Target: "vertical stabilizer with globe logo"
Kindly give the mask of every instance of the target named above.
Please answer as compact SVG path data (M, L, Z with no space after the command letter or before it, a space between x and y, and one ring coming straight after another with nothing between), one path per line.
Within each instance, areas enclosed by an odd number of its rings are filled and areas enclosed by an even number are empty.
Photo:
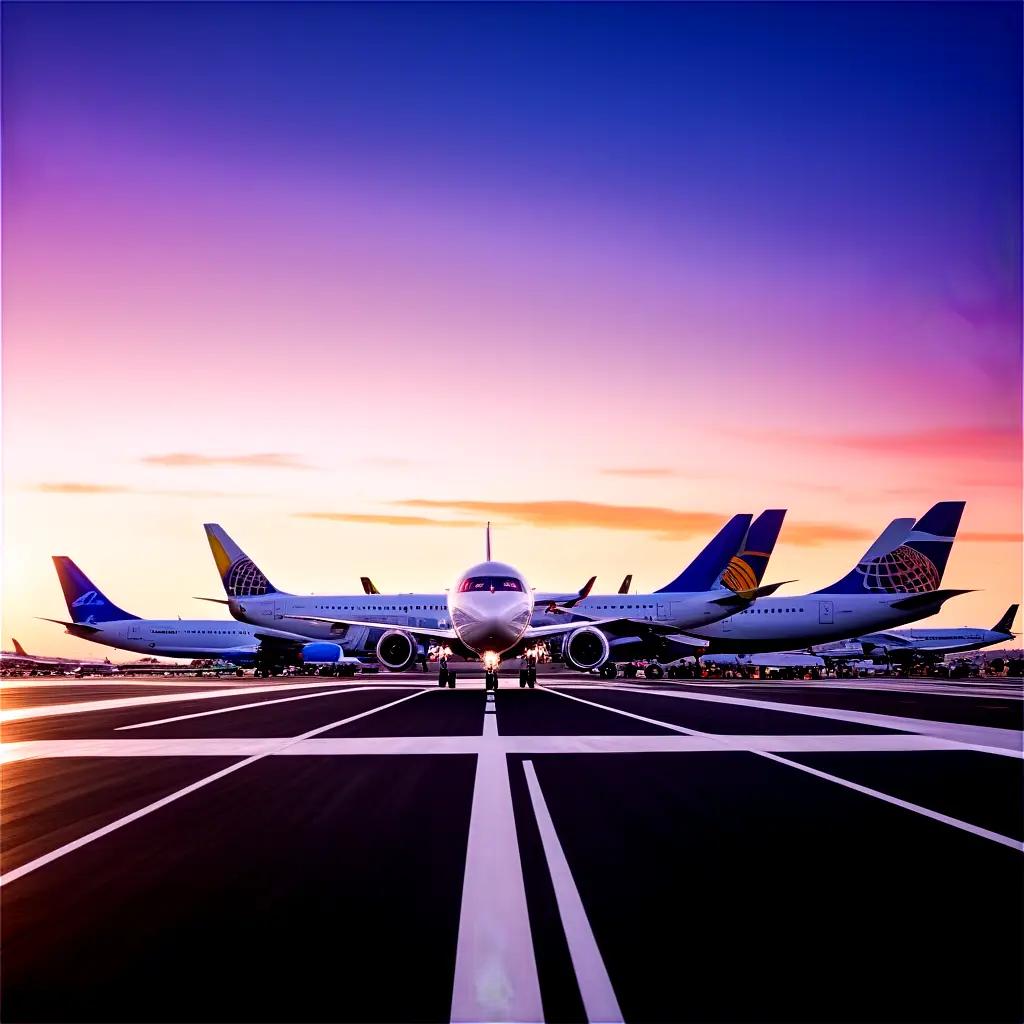
M740 594L756 592L761 585L786 514L786 509L768 509L761 513L749 527L743 544L731 558L719 581L719 585Z
M219 524L203 524L226 593L229 598L244 597L255 597L279 593L266 576L229 536Z
M928 594L938 591L965 506L963 501L937 503L905 533L903 529L895 530L896 520L849 574L832 585L817 592L824 594ZM888 535L889 544L879 543Z

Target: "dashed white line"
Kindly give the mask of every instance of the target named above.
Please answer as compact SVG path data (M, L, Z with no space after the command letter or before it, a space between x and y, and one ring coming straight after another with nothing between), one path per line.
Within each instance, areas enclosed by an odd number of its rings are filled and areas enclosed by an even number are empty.
M587 1018L591 1022L618 1022L623 1020L616 996L573 876L546 803L532 761L527 760L522 763L566 939Z
M229 775L293 744L318 735L348 723L394 706L429 691L420 690L397 700L344 719L333 722L279 742L275 747L248 757L116 820L8 872L0 877L0 886L6 885L82 847Z

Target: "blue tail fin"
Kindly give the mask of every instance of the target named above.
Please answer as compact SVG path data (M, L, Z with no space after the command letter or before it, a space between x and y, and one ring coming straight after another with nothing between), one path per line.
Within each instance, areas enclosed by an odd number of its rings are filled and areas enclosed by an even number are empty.
M245 597L260 596L279 592L268 579L218 524L203 524L226 593L229 597Z
M720 580L722 586L739 593L756 589L762 582L786 514L784 509L770 509L763 512L752 522L740 551L731 558Z
M115 605L93 584L72 559L66 556L53 556L53 560L72 621L76 624L88 624L124 620L133 620L138 618Z
M1012 626L1020 605L1016 603L1011 605L997 623L992 627L992 631L1007 634L1012 636Z
M752 518L751 514L739 514L732 518L685 569L672 581L655 592L695 593L707 591L714 587L732 558L738 553L749 528Z
M841 580L818 593L873 593L904 594L927 593L938 591L966 502L940 502L934 506L906 532L901 520L894 521L850 573Z

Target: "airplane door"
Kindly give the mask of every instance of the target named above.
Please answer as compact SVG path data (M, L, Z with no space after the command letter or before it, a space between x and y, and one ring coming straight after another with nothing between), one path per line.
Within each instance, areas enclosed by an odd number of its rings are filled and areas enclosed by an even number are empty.
M834 601L819 601L819 624L834 624Z
M663 603L657 603L657 618L660 620L666 620L669 616L669 609L667 604Z
M128 629L127 639L132 640L142 640L142 631L140 625L130 625Z
M279 601L274 604L274 619L281 619L286 617L288 613L288 609L285 603Z

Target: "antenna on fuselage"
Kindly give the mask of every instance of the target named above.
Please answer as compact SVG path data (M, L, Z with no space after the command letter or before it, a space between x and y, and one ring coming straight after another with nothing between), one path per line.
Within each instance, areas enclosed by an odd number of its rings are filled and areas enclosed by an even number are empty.
M491 523L488 521L486 525L485 536L485 560L489 562L491 559Z

